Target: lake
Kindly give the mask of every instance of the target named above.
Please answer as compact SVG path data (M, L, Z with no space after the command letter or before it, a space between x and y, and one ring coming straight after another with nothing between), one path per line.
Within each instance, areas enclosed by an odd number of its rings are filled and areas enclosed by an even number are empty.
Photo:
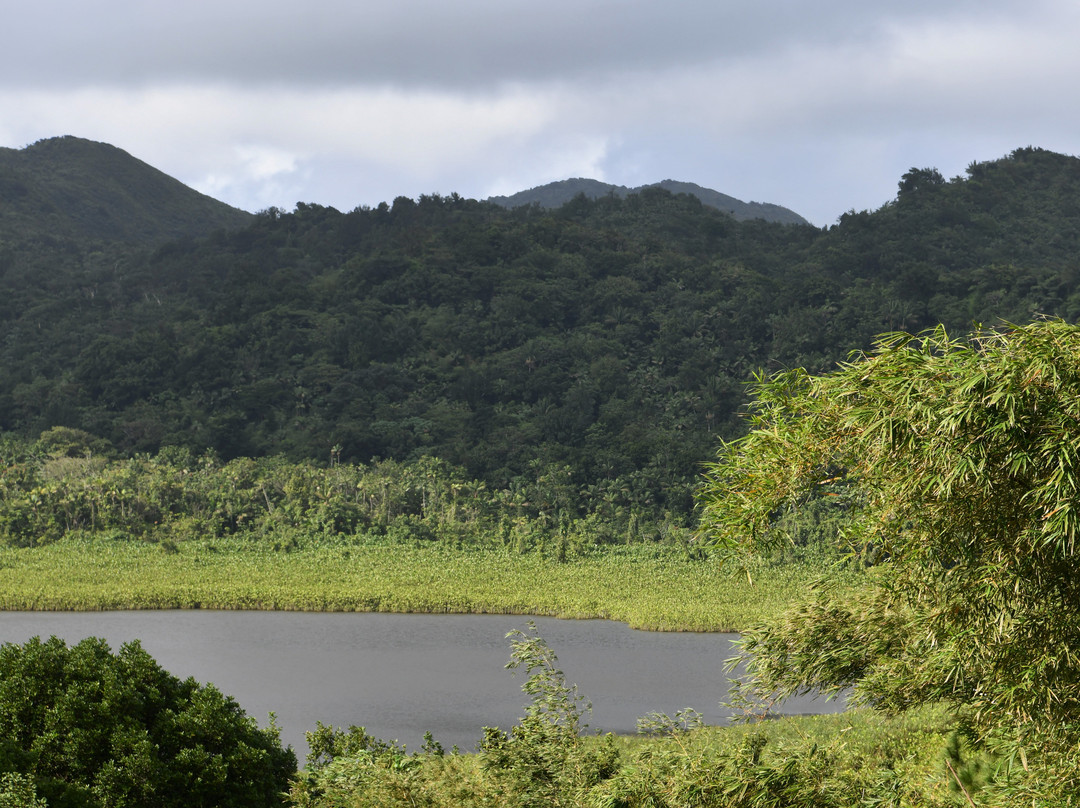
M426 730L445 746L473 752L486 725L508 730L522 715L527 698L521 691L526 672L504 670L511 649L505 635L513 629L527 630L530 618L557 655L567 678L594 707L586 719L590 729L633 734L639 716L656 711L670 714L691 706L710 724L724 723L729 713L717 704L727 696L727 680L722 668L736 634L641 632L612 621L484 615L444 615L193 610L189 611L47 612L0 612L0 642L22 643L33 636L58 636L73 644L89 636L105 637L115 652L121 644L137 638L159 664L174 675L214 684L266 727L270 711L276 713L284 742L293 746L302 765L307 749L304 733L320 722L337 726L362 725L371 735L419 749ZM843 704L803 698L785 705L785 713L835 712Z

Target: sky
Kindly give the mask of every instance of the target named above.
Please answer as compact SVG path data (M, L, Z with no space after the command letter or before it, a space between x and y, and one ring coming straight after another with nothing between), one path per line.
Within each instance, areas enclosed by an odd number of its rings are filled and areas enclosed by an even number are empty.
M403 196L455 193L481 199L576 176L633 186L669 179L693 182L745 200L785 205L819 226L834 224L845 211L877 208L894 198L899 177L910 168L934 167L951 179L975 161L994 160L1027 145L1076 156L1080 149L1080 4L1073 0L532 0L184 0L41 0L7 4L0 60L0 147L19 148L52 136L72 135L113 144L204 193L249 211L313 202L346 211Z

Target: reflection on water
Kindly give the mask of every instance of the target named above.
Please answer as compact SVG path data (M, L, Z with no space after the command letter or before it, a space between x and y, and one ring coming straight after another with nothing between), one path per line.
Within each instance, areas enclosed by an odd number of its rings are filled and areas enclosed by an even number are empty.
M214 684L265 726L270 712L275 712L284 742L293 746L302 762L307 749L303 734L319 721L338 726L363 725L371 735L418 748L427 729L443 746L474 750L486 725L509 729L520 717L527 698L520 690L525 672L504 670L510 652L506 632L527 627L530 618L557 655L566 676L594 706L586 720L592 730L633 733L640 715L694 708L710 723L723 723L728 714L717 703L726 697L727 683L722 664L736 635L642 632L606 620L570 621L512 616L211 611L138 611L130 612L0 612L0 642L24 642L31 637L56 635L73 644L88 636L104 637L114 649L135 638L167 671ZM841 707L835 703L809 699L786 704L787 712L833 712Z

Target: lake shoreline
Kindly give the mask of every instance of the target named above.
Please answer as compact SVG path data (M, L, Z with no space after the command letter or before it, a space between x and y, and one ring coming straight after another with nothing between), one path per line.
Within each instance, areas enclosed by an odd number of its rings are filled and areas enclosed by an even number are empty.
M826 571L821 564L772 565L755 571L752 585L744 571L724 568L714 561L691 560L663 547L616 548L563 562L496 549L378 544L332 544L276 553L252 542L182 542L170 553L151 543L132 541L60 541L40 548L0 549L0 611L210 610L446 614L482 614L612 620L640 630L715 633L740 631L779 614Z

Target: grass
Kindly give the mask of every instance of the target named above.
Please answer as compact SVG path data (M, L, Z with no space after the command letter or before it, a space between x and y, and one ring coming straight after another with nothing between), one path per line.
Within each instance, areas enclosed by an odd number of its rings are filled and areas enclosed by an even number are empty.
M534 553L519 555L504 550L377 543L321 546L314 544L288 552L276 551L264 543L242 541L184 542L169 546L126 540L69 538L44 547L28 549L0 548L0 610L226 609L526 614L570 618L606 618L650 630L737 631L778 612L807 588L823 569L809 564L767 565L752 572L725 568L714 561L691 560L674 550L653 546L603 548L563 563Z

